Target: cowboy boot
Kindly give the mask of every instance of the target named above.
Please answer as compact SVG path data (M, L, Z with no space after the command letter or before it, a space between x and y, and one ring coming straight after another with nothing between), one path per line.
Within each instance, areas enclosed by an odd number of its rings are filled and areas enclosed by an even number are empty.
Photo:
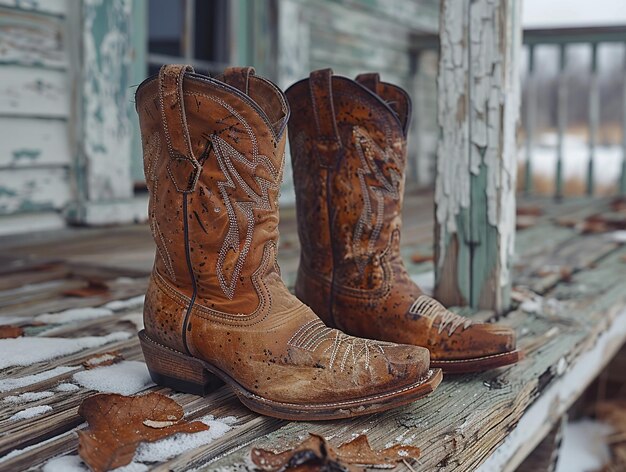
M431 354L431 364L450 372L469 372L513 363L518 360L514 330L493 324L475 323L448 310L435 300L423 294L407 273L400 255L401 212L406 162L406 138L411 112L410 98L402 88L379 81L378 74L364 74L353 80L333 75L330 69L312 72L310 77L295 84L285 92L294 114L288 124L294 177L301 256L294 293L328 324L355 336L427 347Z
M281 280L276 254L278 235L278 196L282 175L289 108L282 92L268 80L255 76L252 68L230 68L218 79L197 74L188 66L163 66L158 77L146 80L137 90L136 104L140 119L146 178L150 194L149 219L157 250L144 308L145 329L139 335L148 368L155 383L188 393L205 394L217 378L229 385L244 404L256 412L285 419L316 420L348 417L384 410L410 402L434 390L441 379L441 372L430 370L427 349L354 338L328 327L305 305L289 292Z

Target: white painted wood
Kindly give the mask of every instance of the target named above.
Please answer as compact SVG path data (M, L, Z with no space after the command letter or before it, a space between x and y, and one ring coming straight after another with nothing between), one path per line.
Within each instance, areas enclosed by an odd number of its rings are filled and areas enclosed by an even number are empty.
M25 118L0 118L0 130L2 130L2 139L0 139L0 168L52 166L66 166L70 164L71 152L69 146L67 123L63 120L48 120Z
M444 304L453 305L469 304L474 307L502 311L509 305L510 267L514 249L515 223L515 195L517 164L516 133L520 104L519 60L521 53L521 24L520 3L513 0L477 0L470 2L443 0L440 33L441 52L438 83L440 135L436 183L436 268L437 280L435 294Z
M607 319L606 323L610 326L585 353L580 356L573 365L568 366L565 358L559 362L561 378L552 384L524 414L514 429L509 433L504 441L494 453L478 468L477 472L513 471L544 437L558 420L580 396L603 368L611 360L626 341L626 310L622 310L614 319Z
M20 9L56 15L66 15L69 7L68 1L73 3L75 0L0 0L0 5L5 6L14 7Z
M79 208L69 208L69 220L92 226L103 226L115 224L142 223L147 221L148 209L148 200L147 196L138 196L130 199L100 202L88 202Z
M41 232L62 229L67 225L65 219L59 212L45 212L43 213L33 213L5 216L0 216L0 236L19 234L31 234L35 232Z
M70 104L68 80L66 74L61 71L15 66L11 65L0 67L0 115L48 117L57 117L64 118L68 117Z
M56 17L44 16L18 10L1 11L0 18L0 64L4 63L24 65L32 65L57 68L65 68L67 64L67 56L64 46L65 27L63 19Z
M9 172L0 172L0 214L10 214L20 212L28 212L52 209L61 209L69 202L71 195L67 169L54 168L56 169L14 169Z
M100 201L132 198L133 186L131 174L131 127L130 114L135 112L133 108L133 91L130 81L130 73L133 56L131 22L132 6L130 0L84 0L80 36L82 43L79 97L80 106L81 144L86 174L86 195L88 201ZM103 35L94 33L103 30Z

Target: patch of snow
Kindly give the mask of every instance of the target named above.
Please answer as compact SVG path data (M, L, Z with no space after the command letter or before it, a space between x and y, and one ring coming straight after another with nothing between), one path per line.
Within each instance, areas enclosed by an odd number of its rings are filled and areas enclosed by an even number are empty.
M16 413L9 418L10 421L13 421L25 419L30 419L39 416L48 412L52 411L52 407L48 405L42 405L34 407L27 408Z
M114 311L119 311L130 308L135 308L144 305L145 295L138 296L123 300L115 300L108 303L103 306L106 310L107 309Z
M93 319L112 315L113 311L110 309L99 307L96 308L92 307L88 307L84 308L80 308L70 309L56 313L45 313L35 317L35 321L45 323L59 324L77 321L84 321Z
M428 295L432 295L434 290L435 278L434 271L428 271L423 273L415 274L411 275L411 280L417 284L424 293Z
M122 361L120 363L79 372L74 374L73 378L75 382L88 389L106 393L116 393L124 395L132 395L149 387L154 385L150 377L146 364L142 362L134 361Z
M71 392L76 391L80 389L80 387L74 384L70 383L61 383L55 387L55 390L59 392Z
M42 470L44 472L87 472L89 469L84 464L79 456L75 455L67 455L65 456L56 457L51 459L43 465Z
M40 392L26 392L19 395L13 395L5 397L4 400L5 402L17 404L31 402L47 398L54 396L54 392L46 391Z
M612 428L608 424L589 419L583 419L576 421L567 423L564 428L562 444L559 453L556 472L581 472L593 470L600 470L610 459L610 453L605 441L605 437L613 432Z
M538 299L528 299L521 303L520 308L524 312L533 314L537 314L541 313L542 307L542 300Z
M626 230L620 230L618 231L610 232L608 236L614 241L620 243L626 243Z
M74 370L74 368L65 366L60 366L53 369L36 374L15 378L0 379L0 392L4 392L32 385L66 373Z
M9 339L0 339L0 370L12 366L27 366L35 363L49 360L78 352L85 349L98 347L111 342L128 339L132 334L125 332L114 332L104 336L94 336L75 338L31 337L25 337Z
M589 153L588 144L578 136L568 134L564 136L563 153L564 157L562 170L564 181L573 178L577 178L586 183L586 179ZM595 150L594 167L594 182L601 185L609 185L616 182L620 173L622 150L621 146L597 146ZM532 147L532 167L534 175L539 175L554 179L556 168L557 157L556 146L558 138L556 133L545 133L538 137L537 144ZM526 162L526 148L521 147L518 156L518 162Z
M126 314L119 319L123 320L128 321L134 324L138 332L139 331L143 329L144 329L143 314L143 312L131 312L127 314Z
M41 472L90 472L90 470L78 455L66 455L50 459L43 467ZM144 472L149 470L148 466L135 462L131 462L130 464L112 470L111 472Z
M219 419L215 419L213 415L208 415L199 420L209 426L209 430L190 434L180 433L152 443L141 443L135 454L134 461L141 462L162 462L190 450L210 443L216 439L222 436L232 429L232 425L238 420L234 417L227 417Z

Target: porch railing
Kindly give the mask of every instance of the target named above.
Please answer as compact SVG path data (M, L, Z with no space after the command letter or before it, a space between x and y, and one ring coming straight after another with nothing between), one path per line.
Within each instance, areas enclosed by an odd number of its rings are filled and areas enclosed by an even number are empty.
M588 154L585 188L587 195L593 195L595 189L597 140L600 121L600 87L598 73L599 60L598 55L599 45L603 43L619 43L623 45L623 64L624 77L620 99L622 104L622 146L621 169L617 184L618 192L622 195L626 195L626 25L606 27L566 28L558 29L533 29L524 31L523 42L528 51L527 72L527 91L523 124L525 131L525 148L524 191L528 194L533 193L533 155L537 117L537 96L536 51L540 46L551 45L558 47L558 64L556 126L557 130L554 193L556 198L562 198L564 191L564 162L566 158L564 151L564 141L567 129L568 93L566 68L568 47L575 44L587 44L591 51L590 74L588 93L589 106L587 119L588 129Z

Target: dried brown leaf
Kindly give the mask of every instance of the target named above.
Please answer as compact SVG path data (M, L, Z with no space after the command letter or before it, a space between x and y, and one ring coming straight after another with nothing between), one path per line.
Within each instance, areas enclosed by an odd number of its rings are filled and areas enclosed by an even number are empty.
M19 337L23 335L23 328L19 326L9 325L2 325L0 328L0 339L15 338Z
M361 435L335 449L329 445L323 437L309 432L309 437L305 440L292 448L281 452L277 452L254 448L251 452L252 462L262 470L267 472L292 471L312 472L333 471L347 471L352 472L365 470L366 467L378 467L393 468L399 463L409 459L418 459L420 451L417 447L402 445L395 445L380 451L373 451L366 435Z
M516 208L516 213L519 217L520 215L531 216L539 216L543 214L544 212L542 208L538 206L526 206L522 207L520 206Z
M113 351L105 353L90 358L81 364L87 369L92 369L98 367L102 367L112 365L120 362L125 359L122 354L118 351Z
M432 253L428 254L417 252L416 252L411 255L411 261L416 264L433 261L433 255Z
M87 286L70 289L64 291L61 293L65 296L85 298L106 294L111 290L105 281L94 279L88 279L87 282Z
M207 430L208 426L201 422L187 422L183 420L184 412L181 406L172 399L157 393L150 393L145 395L128 397L116 394L97 394L83 401L78 412L89 423L89 428L79 432L79 444L78 451L81 458L94 472L102 472L126 465L132 461L136 449L141 442L153 442L178 433L193 433ZM172 422L171 426L157 428L145 425L146 420L157 423Z
M395 465L400 462L406 459L418 459L420 455L420 449L409 445L392 445L391 447L378 451L372 450L366 435L360 435L351 441L343 444L337 450L340 459L348 463L369 466Z

